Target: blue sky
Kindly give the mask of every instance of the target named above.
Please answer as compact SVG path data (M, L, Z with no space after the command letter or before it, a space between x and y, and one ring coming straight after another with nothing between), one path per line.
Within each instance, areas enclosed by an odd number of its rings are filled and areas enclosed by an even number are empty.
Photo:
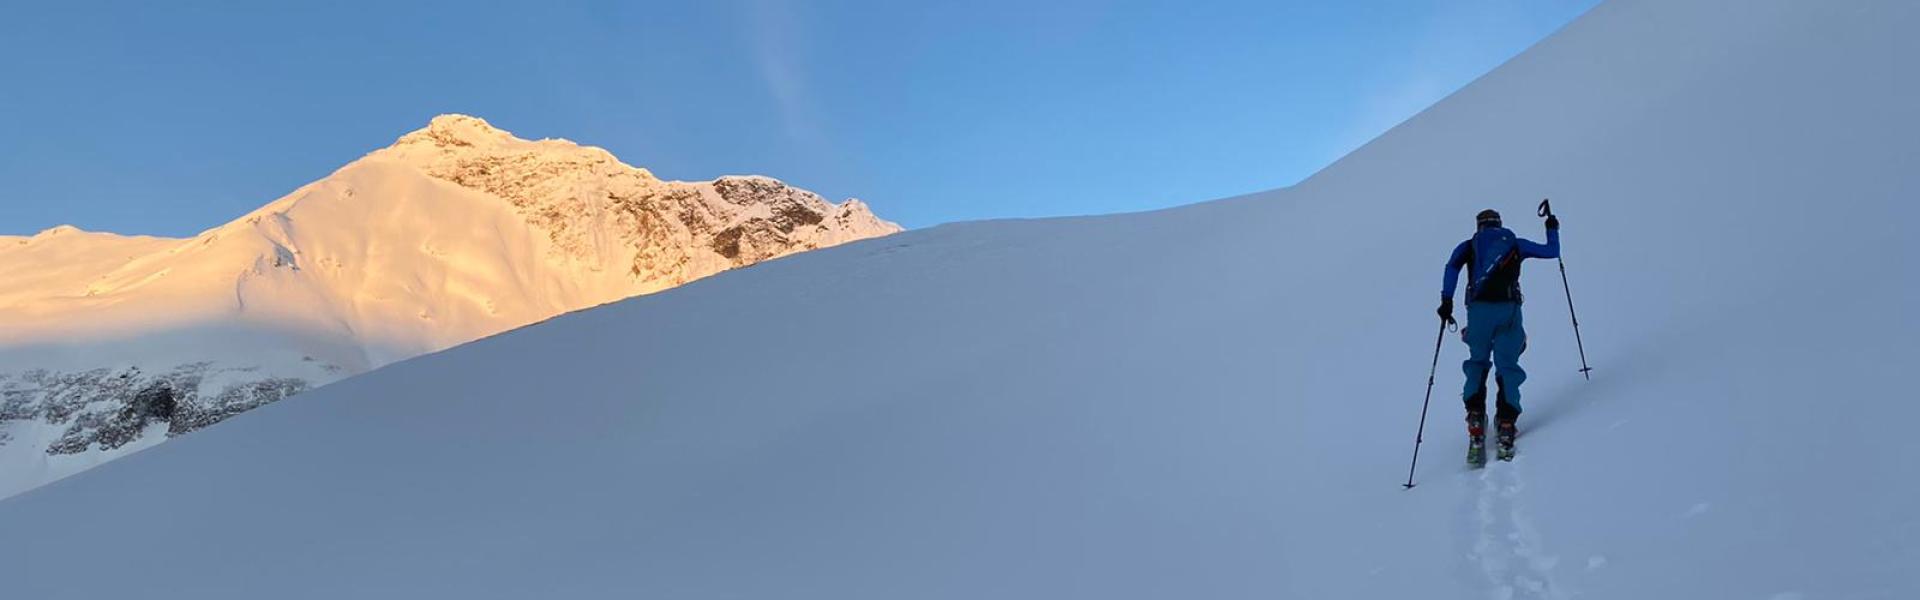
M247 212L449 111L476 114L523 137L562 137L602 147L665 178L695 180L746 172L777 177L837 200L860 196L885 217L913 228L970 219L1119 212L1182 204L1291 185L1492 68L1588 10L1597 0L1407 0L1351 2L718 2L391 3L34 3L9 6L0 34L0 233L24 234L62 223L125 233L189 235Z

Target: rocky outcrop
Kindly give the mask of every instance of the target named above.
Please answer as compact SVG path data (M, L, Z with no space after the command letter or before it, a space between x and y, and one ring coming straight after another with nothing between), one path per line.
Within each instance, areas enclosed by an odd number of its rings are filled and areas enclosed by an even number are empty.
M834 204L817 195L768 177L728 176L708 182L663 181L645 169L626 165L605 150L561 140L524 141L477 118L461 115L442 115L425 128L402 137L393 146L372 155L407 162L435 177L506 200L532 225L545 231L557 250L570 260L592 263L611 254L632 253L628 272L639 279L669 287L718 272L789 254L900 231L898 226L878 218L858 199Z
M0 422L25 420L65 427L65 431L43 450L48 454L72 454L93 450L113 450L130 443L154 426L164 426L164 434L170 437L189 433L250 409L285 398L310 387L305 380L280 377L253 377L255 369L221 369L208 362L185 364L165 373L147 373L137 368L115 370L103 368L80 372L59 372L37 369L14 374L0 374ZM216 387L209 382L213 379L239 380ZM0 446L11 442L0 438Z

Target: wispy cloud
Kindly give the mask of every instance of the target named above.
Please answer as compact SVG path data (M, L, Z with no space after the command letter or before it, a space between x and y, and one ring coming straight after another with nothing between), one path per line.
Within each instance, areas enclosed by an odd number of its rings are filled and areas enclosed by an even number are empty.
M793 140L805 144L822 143L823 130L822 121L810 89L804 59L806 33L804 20L797 14L793 3L785 0L755 0L748 5L747 31L750 54L761 79L773 101L786 134Z

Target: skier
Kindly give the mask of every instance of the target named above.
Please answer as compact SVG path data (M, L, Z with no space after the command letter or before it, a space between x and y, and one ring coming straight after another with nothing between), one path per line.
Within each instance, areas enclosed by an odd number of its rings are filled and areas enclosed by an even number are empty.
M1520 387L1527 376L1517 362L1527 344L1522 322L1522 296L1519 285L1520 263L1526 258L1557 258L1560 251L1559 220L1550 214L1545 221L1547 244L1541 244L1517 237L1512 231L1503 227L1499 213L1489 209L1476 214L1476 234L1456 246L1445 266L1441 304L1437 312L1444 323L1453 324L1453 297L1462 268L1471 268L1465 295L1468 323L1461 334L1471 353L1462 366L1466 378L1463 393L1470 443L1467 460L1475 466L1484 464L1484 433L1486 422L1486 378L1491 368L1496 367L1498 456L1503 461L1513 459L1518 417L1522 411Z

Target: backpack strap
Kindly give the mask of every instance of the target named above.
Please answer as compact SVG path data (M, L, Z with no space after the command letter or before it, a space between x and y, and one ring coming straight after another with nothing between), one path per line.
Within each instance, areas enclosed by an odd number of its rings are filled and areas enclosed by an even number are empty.
M1477 293L1479 274L1476 258L1477 254L1477 234L1465 241L1466 249L1462 256L1463 264L1463 270L1467 273L1464 299L1466 303L1471 303Z

